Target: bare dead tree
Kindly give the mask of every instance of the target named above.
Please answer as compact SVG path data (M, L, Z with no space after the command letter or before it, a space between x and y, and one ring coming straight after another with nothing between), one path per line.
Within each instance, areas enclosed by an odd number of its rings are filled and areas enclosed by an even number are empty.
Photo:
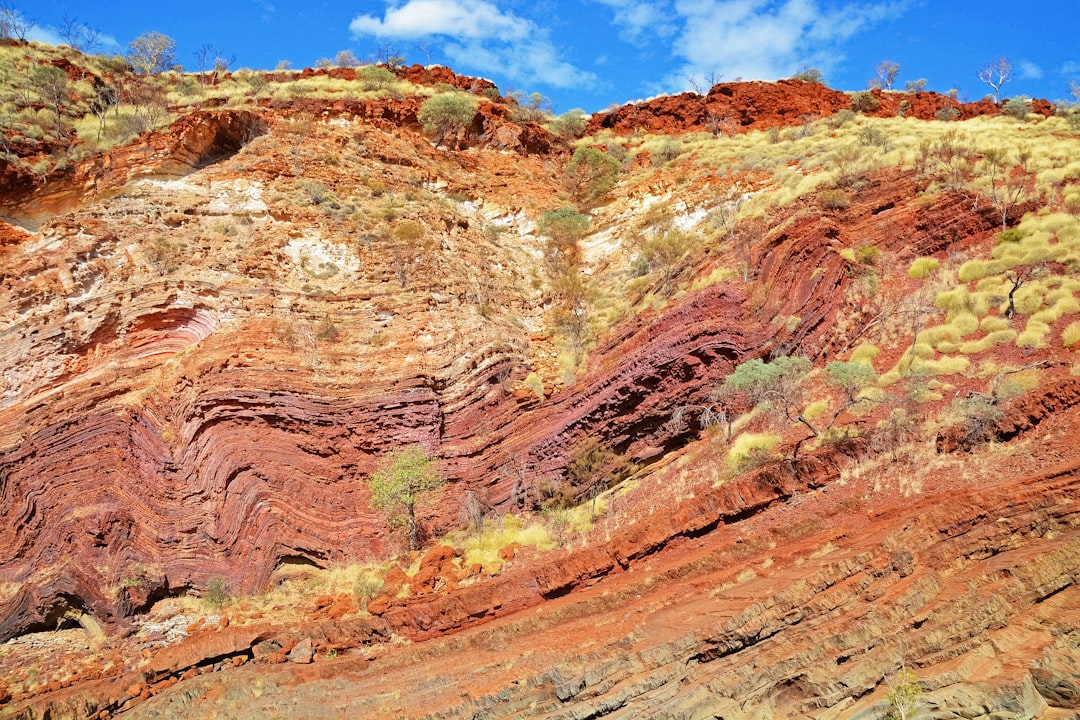
M59 27L60 35L68 46L84 54L93 54L101 47L101 32L93 28L73 17L64 15Z
M976 74L979 80L989 85L994 91L994 103L999 102L1000 91L1003 85L1011 80L1013 69L1011 61L1004 54L996 60L988 63L978 70Z
M1023 170L1031 155L1030 148L1021 150L1020 165L1010 166L1005 149L992 148L985 151L983 158L990 185L990 200L1001 216L1003 233L1007 228L1008 218L1015 208L1025 200L1027 195L1028 179Z
M2 3L0 7L0 38L13 38L26 43L28 33L35 27L36 21L25 16L10 3Z

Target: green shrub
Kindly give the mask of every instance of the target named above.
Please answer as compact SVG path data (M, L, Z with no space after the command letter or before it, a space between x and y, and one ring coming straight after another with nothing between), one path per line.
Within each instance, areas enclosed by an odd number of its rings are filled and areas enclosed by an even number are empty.
M1024 120L1030 112L1030 98L1021 95L1011 98L1002 104L1002 113L1017 120Z
M368 65L357 70L357 78L364 90L379 90L387 88L394 83L397 79L394 73L387 68L377 65Z
M657 149L650 152L650 159L653 166L658 167L662 166L669 162L678 158L682 151L682 144L673 138L666 138Z
M930 257L919 257L913 261L909 269L909 277L916 279L923 279L940 267L940 263L936 258Z
M879 128L868 125L863 127L859 130L858 137L859 141L864 145L881 147L885 152L889 151L890 145L888 138Z
M773 434L742 433L734 440L727 454L726 461L728 468L735 473L744 472L759 466L772 458L772 452L781 441L781 436Z
M617 182L620 170L620 163L609 154L595 148L581 146L576 149L566 170L566 186L576 200L588 203L594 202L612 190Z
M960 118L961 114L959 110L952 106L941 108L934 112L934 117L938 120L948 122L954 121Z
M1062 333L1062 342L1064 347L1068 347L1077 343L1080 339L1080 321L1074 321L1065 328Z
M697 241L697 237L681 230L672 230L665 233L653 236L644 243L640 257L648 269L659 273L663 283L662 292L669 289L682 260L693 248Z
M369 572L364 572L357 577L353 587L353 593L362 608L366 608L367 604L381 592L384 584L384 579L376 575Z
M806 66L799 71L792 75L792 79L799 80L804 82L823 83L823 77L821 72L815 68Z
M843 210L850 206L851 202L849 195L841 189L830 189L822 191L818 194L819 203L823 209L830 210Z
M874 95L869 91L860 91L851 94L851 109L856 112L866 113L876 110L881 104Z
M555 118L547 125L547 129L554 134L568 141L579 138L583 135L588 123L588 118L582 109L573 109L562 114Z
M476 99L460 92L448 92L433 96L423 103L418 114L418 119L427 133L437 136L436 145L440 144L448 134L466 129L470 126L476 114L478 104Z
M975 395L963 398L957 398L952 404L952 412L962 426L962 434L960 439L961 446L968 451L976 445L989 439L995 425L999 422L1003 415L1002 410L988 397L980 395Z
M216 611L220 611L224 606L232 597L232 592L226 580L220 577L210 579L204 592L202 597L203 601L207 606Z
M576 243L588 231L591 221L590 215L579 212L571 207L564 207L559 209L542 213L537 223L537 227L540 234L553 239L561 245Z
M845 108L840 110L828 119L827 123L832 129L837 129L854 120L856 116L854 112L850 109Z
M1018 228L1011 228L999 233L998 240L998 244L1011 243L1019 243L1024 237L1024 232Z

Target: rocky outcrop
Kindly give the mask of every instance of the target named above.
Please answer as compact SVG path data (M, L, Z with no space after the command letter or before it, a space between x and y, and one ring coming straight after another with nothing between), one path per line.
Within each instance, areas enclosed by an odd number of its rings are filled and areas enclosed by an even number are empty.
M690 92L624 105L607 112L593 115L588 127L589 134L609 129L620 135L642 130L657 134L679 135L692 132L705 132L727 135L749 131L796 126L831 116L842 110L853 108L851 95L820 84L795 80L781 80L774 83L760 82L737 82L716 84L704 95ZM977 116L998 114L999 106L988 100L972 103L961 103L952 98L931 92L905 93L872 90L877 106L865 114L878 117L900 116L931 120L938 111L947 108L956 110L958 118L966 119Z

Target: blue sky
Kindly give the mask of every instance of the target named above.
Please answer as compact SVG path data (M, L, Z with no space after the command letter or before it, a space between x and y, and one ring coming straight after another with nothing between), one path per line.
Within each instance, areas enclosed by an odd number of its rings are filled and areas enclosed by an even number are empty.
M300 69L347 48L363 59L388 44L412 62L446 64L460 73L492 78L504 91L511 88L548 95L559 112L578 107L594 112L610 105L687 89L713 74L727 81L783 78L805 66L820 68L828 86L844 90L864 90L878 63L887 59L901 64L898 83L925 77L931 90L960 89L962 99L979 99L990 90L975 77L978 68L1004 54L1012 60L1015 74L1002 96L1022 94L1054 100L1070 97L1068 81L1080 81L1080 44L1074 38L1080 22L1080 0L870 0L584 0L575 3L546 0L189 0L179 4L132 2L87 3L83 0L16 0L10 4L39 25L32 37L56 43L62 18L71 16L102 32L111 52L124 52L131 40L144 31L162 32L177 40L177 61L193 69L195 49L207 42L237 56L233 67L272 68L282 59Z

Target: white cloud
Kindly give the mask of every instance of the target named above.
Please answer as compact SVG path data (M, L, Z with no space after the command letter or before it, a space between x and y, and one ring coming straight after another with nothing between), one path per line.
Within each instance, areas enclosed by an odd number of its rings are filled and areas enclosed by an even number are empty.
M667 0L655 1L629 0L595 0L613 10L613 22L619 27L621 37L629 42L638 43L658 37L663 38L672 37L678 30L678 25L672 21L670 5Z
M1080 62L1076 61L1067 61L1060 67L1060 74L1067 76L1080 74Z
M858 33L900 13L908 5L907 0L898 0L869 3L854 2L828 10L817 0L675 0L674 8L683 23L683 28L674 45L674 53L685 61L684 66L668 81L673 89L686 86L685 77L702 77L715 72L728 79L771 80L790 75L804 65L816 66L825 73L842 59L840 45Z
M355 17L348 26L355 37L372 36L384 38L415 39L432 36L444 36L447 40L441 49L456 68L466 68L495 76L502 76L525 85L540 83L559 88L583 87L596 83L596 76L562 59L560 52L551 42L547 32L530 20L502 10L483 0L406 0L406 2L391 2L381 19L369 14Z
M1025 60L1018 61L1019 74L1021 79L1034 80L1043 78L1044 73L1041 67L1037 64L1031 61Z
M432 35L445 35L456 38L512 40L526 37L535 29L530 21L518 17L510 13L504 13L487 1L467 2L463 0L408 0L404 5L392 4L386 11L382 20L370 15L361 15L353 19L349 26L352 34L412 39Z

